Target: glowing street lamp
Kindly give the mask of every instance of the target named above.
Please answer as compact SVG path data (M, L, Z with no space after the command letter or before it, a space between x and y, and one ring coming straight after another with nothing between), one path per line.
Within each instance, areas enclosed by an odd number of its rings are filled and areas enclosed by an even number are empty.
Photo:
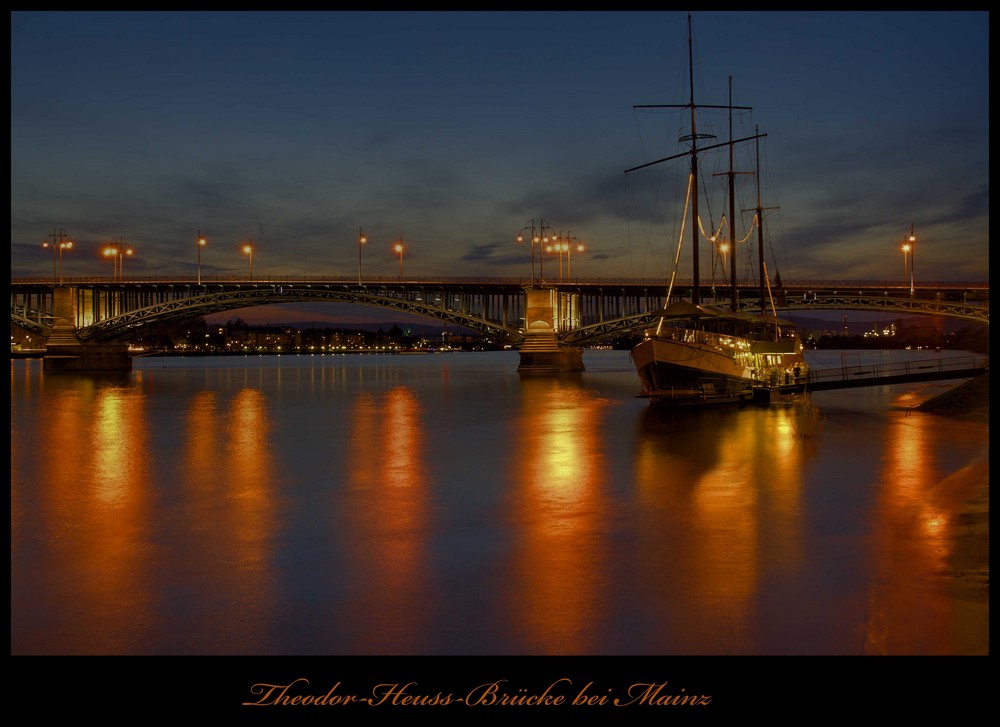
M249 256L249 276L252 280L253 276L253 257L254 247L251 238L243 246L242 251Z
M549 228L545 220L541 219L537 228L534 220L529 220L515 238L518 243L524 242L524 233L530 233L531 253L531 284L533 288L535 283L534 264L534 247L537 243L539 247L539 281L543 283L542 260L543 245L547 245L550 239L548 232L551 228Z
M403 242L401 237L394 247L395 252L397 252L399 256L400 266L399 280L402 282L403 276L403 257L404 247Z
M359 286L362 285L362 246L368 242L363 228L359 228L358 244L359 256Z
M198 267L197 280L197 284L201 286L201 251L202 247L207 246L207 239L202 235L200 229L197 236L197 263Z
M914 262L915 236L913 230L913 226L911 223L911 230L909 236L904 236L904 241L901 249L904 255L904 280L906 275L906 262L907 254L909 254L909 273L910 295L914 296Z
M570 243L568 250L567 261L567 280L571 279L571 256L573 249L573 243ZM577 240L576 251L581 253L585 251L585 247L582 241Z
M578 252L583 252L585 247L581 240L570 231L564 238L561 233L552 237L552 243L546 247L546 251L551 253L553 252L559 254L560 268L560 282L563 282L562 263L562 257L565 252L567 261L566 278L567 281L571 279L571 256L574 249Z
M104 255L112 259L113 265L113 279L123 279L123 267L125 258L134 254L133 248L122 238L114 238L103 251Z
M559 279L561 283L563 280L563 267L562 263L563 257L563 253L569 251L569 244L565 241L560 241L559 236L556 236L551 243L546 246L546 252L558 254L559 260L559 268L560 266Z
M43 241L41 247L46 248L51 247L53 252L53 283L55 286L57 279L60 286L63 281L62 274L62 257L63 251L73 247L73 242L65 239L67 235L63 229L53 229L52 235L47 236L52 239L51 244L47 239ZM57 274L57 249L58 251L58 277Z

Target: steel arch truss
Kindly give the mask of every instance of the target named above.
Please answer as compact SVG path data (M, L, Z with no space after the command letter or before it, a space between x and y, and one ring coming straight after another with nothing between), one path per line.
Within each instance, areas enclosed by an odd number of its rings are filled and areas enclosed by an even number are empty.
M988 325L989 321L989 308L953 302L892 298L872 296L826 295L809 298L789 297L776 306L779 312L817 310L861 310L882 311L895 314L913 314L951 317ZM644 313L601 322L568 331L559 338L566 344L582 345L645 328L654 324L660 317L654 313ZM739 312L752 313L759 311L759 302L757 298L740 301ZM711 305L706 307L724 314L728 309L720 305Z
M21 328L36 334L44 338L48 338L51 334L52 330L51 326L45 324L38 321L26 317L12 309L11 314L11 323Z
M643 313L619 318L577 328L566 332L560 336L560 341L567 344L576 345L584 345L647 327L658 319L659 315L655 313Z
M865 310L884 311L899 314L903 313L946 316L989 325L989 307L978 306L957 302L903 298L896 298L881 296L836 294L838 295L817 295L809 299L797 297L787 297L778 308L798 312L806 310Z
M310 286L270 285L254 289L213 293L176 300L131 311L79 329L77 334L80 341L107 342L129 338L145 326L172 322L222 311L260 305L296 302L336 302L371 305L442 320L494 336L501 342L517 345L523 341L523 333L508 326L474 315L410 300L358 291L315 288Z

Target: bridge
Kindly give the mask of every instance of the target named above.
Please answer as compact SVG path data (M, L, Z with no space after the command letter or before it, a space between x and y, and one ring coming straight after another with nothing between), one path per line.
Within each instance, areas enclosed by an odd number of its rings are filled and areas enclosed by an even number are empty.
M534 284L521 278L353 278L324 276L216 277L149 276L130 278L89 277L60 279L24 278L11 280L11 323L46 340L46 370L130 368L126 343L148 327L245 307L298 302L331 302L369 305L440 320L480 332L521 351L521 372L582 371L582 347L645 328L657 319L656 312L675 300L689 297L694 286L688 281L675 281L670 301L662 279L599 278ZM799 314L822 310L855 310L942 316L989 325L989 283L926 282L913 290L906 284L868 281L797 281L771 290L763 308ZM761 311L758 280L738 281L735 307L730 300L730 285L700 285L703 306L727 310Z

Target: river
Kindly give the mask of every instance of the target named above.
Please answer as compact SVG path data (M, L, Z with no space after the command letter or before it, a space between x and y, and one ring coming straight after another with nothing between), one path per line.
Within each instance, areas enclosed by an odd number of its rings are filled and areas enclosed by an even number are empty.
M38 359L11 362L11 654L448 655L774 655L955 654L955 611L945 583L957 511L988 471L988 427L916 412L914 405L959 383L955 380L814 393L814 410L791 406L665 413L637 396L638 382L626 351L587 351L583 374L533 378L517 375L517 352L136 359L132 373L113 375L43 374ZM852 352L862 363L956 355L913 351ZM841 352L811 353L812 366L835 365Z

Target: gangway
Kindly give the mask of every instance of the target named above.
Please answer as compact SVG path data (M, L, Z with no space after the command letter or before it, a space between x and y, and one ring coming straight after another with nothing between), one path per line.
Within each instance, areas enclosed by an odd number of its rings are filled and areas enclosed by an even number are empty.
M881 364L861 364L847 365L844 358L841 366L816 369L811 369L797 377L790 374L782 381L754 388L753 399L759 403L769 403L771 394L789 394L871 386L891 385L934 380L975 378L989 371L988 356L970 355L963 356Z

